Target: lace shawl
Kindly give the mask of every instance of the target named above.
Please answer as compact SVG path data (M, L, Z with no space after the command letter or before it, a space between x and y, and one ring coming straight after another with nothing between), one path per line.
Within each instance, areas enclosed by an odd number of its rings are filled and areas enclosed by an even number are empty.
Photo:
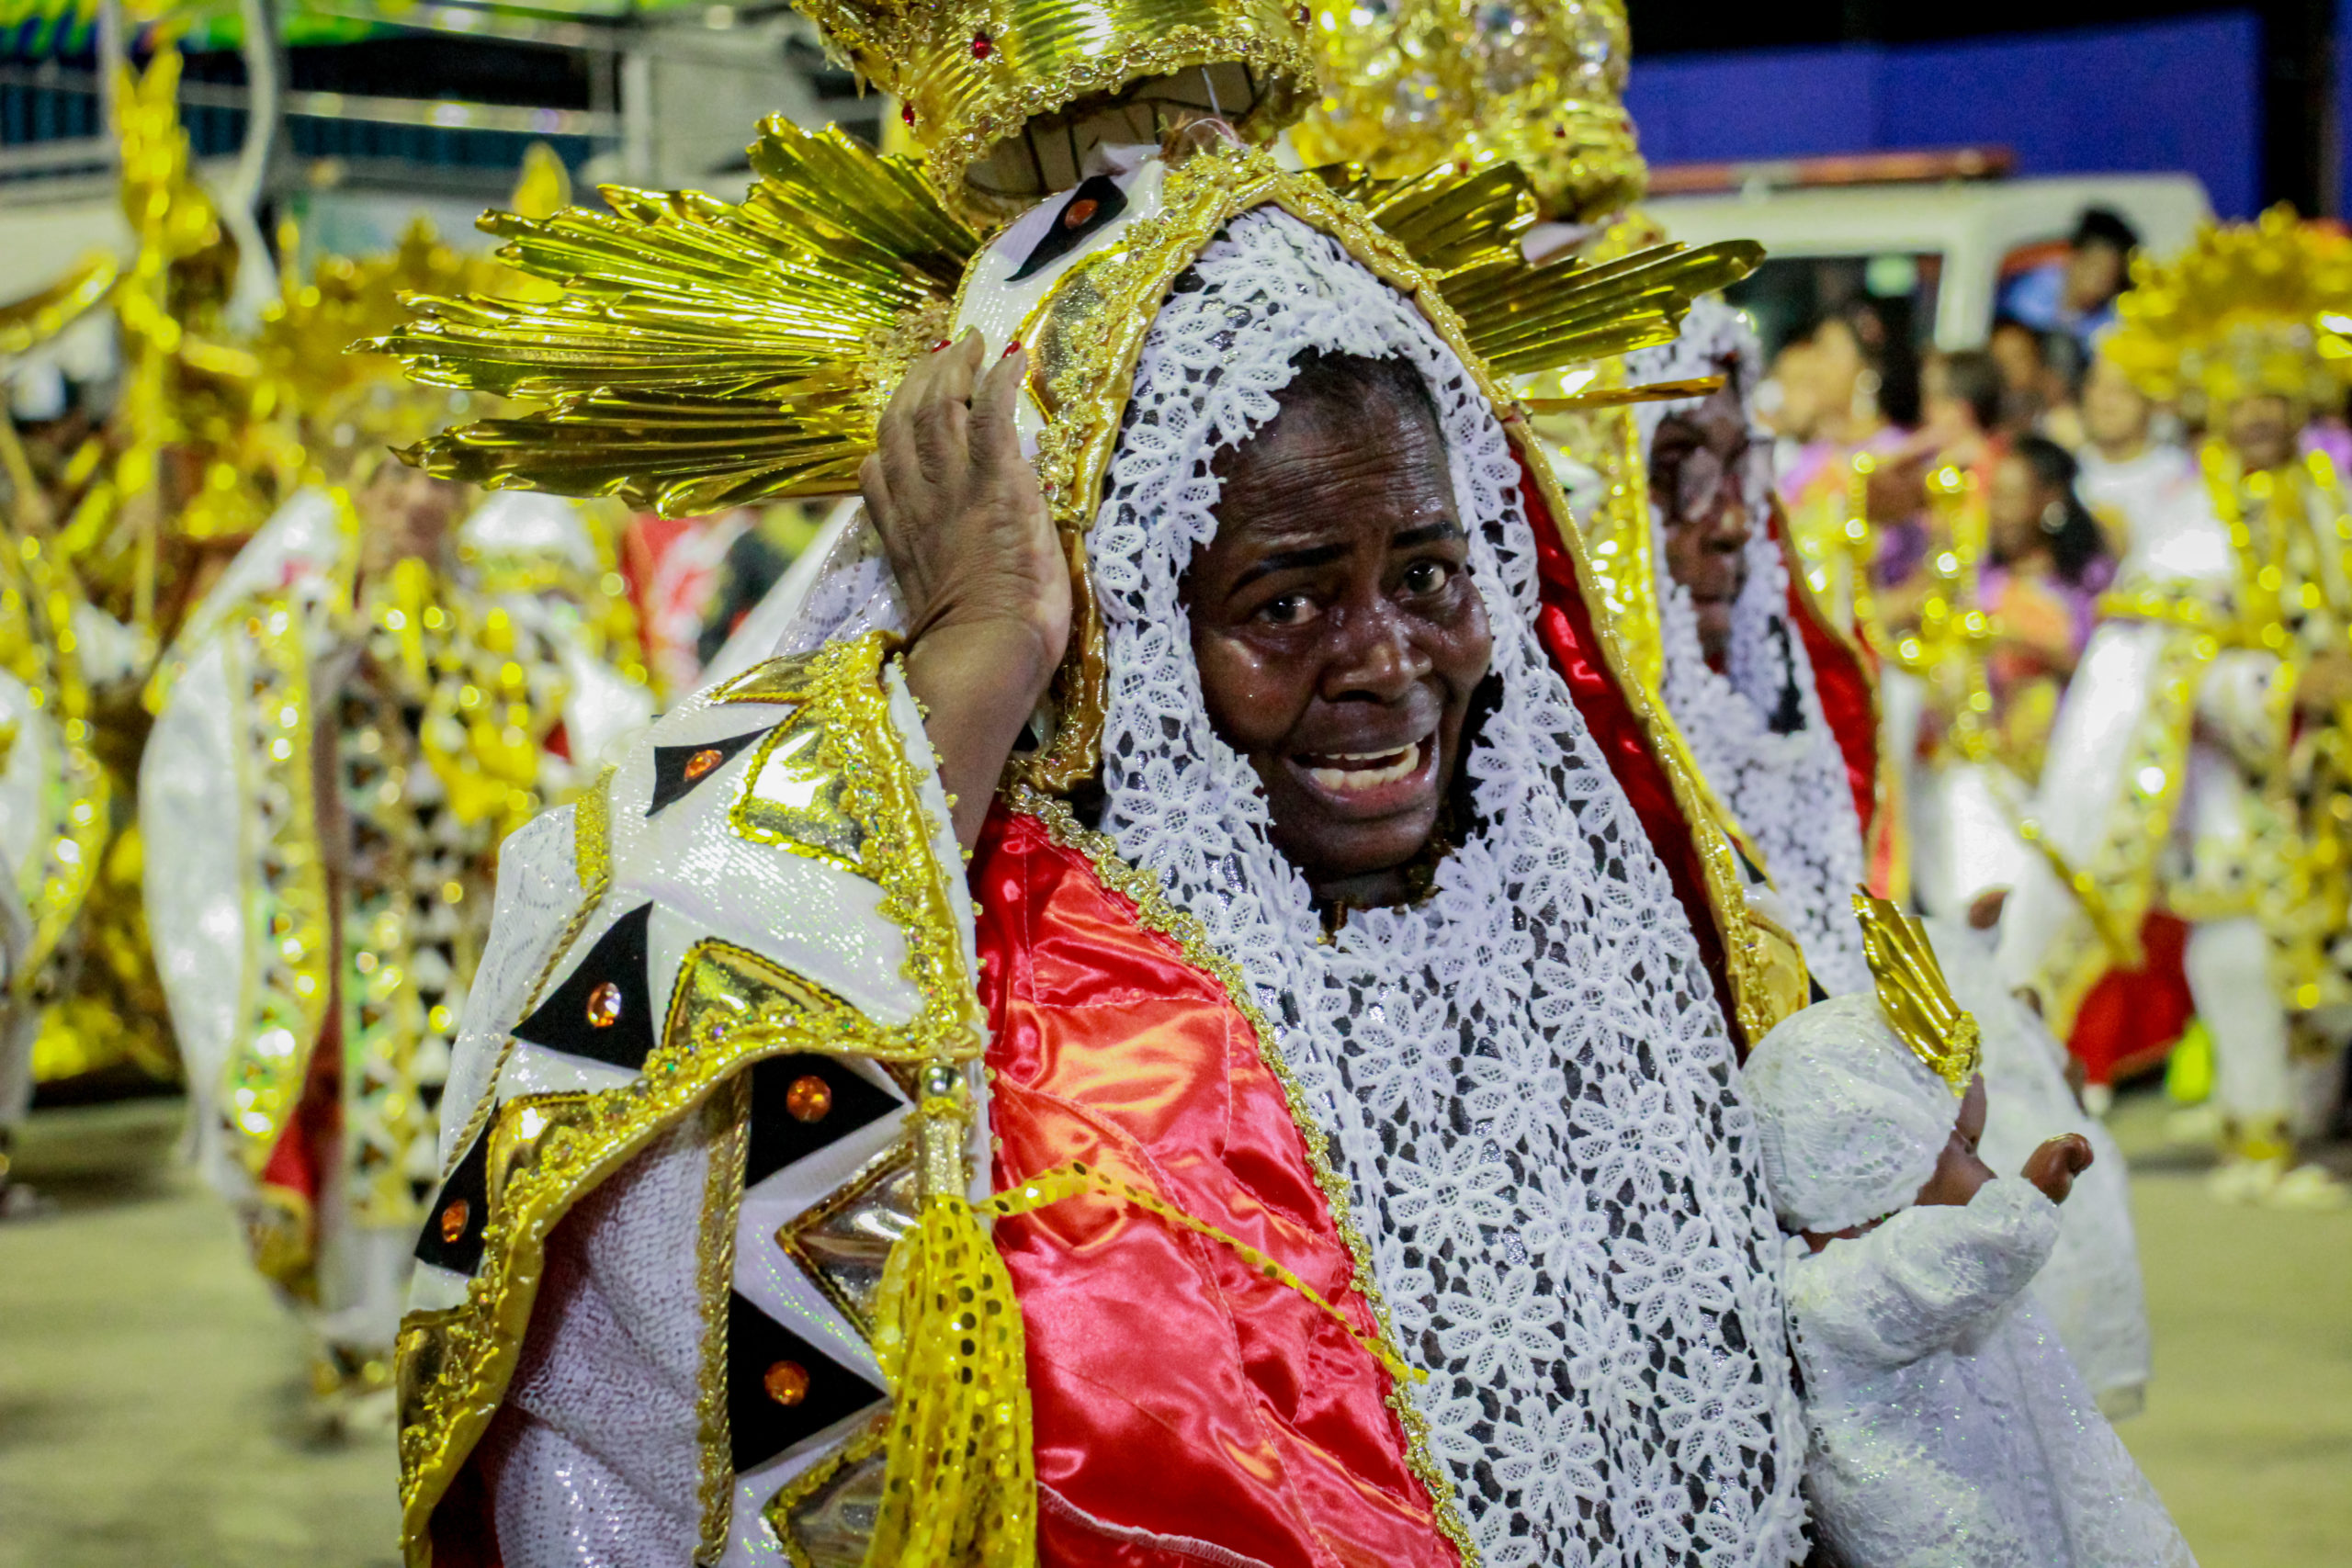
M1810 971L1833 996L1869 989L1871 979L1849 899L1865 877L1866 856L1843 756L1826 720L1799 630L1788 619L1789 581L1783 552L1765 524L1770 506L1770 438L1758 433L1744 485L1752 530L1747 547L1747 581L1734 608L1727 671L1711 669L1701 649L1694 604L1668 570L1662 521L1651 519L1664 655L1664 697L1703 775L1765 857L1766 870L1791 909ZM1760 349L1740 313L1714 295L1696 300L1678 342L1627 356L1630 381L1686 378L1728 372L1745 398L1761 378ZM1635 405L1645 471L1654 437L1667 417L1700 407L1691 400ZM1775 717L1792 714L1799 723L1784 734L1775 729Z
M1413 1392L1488 1566L1781 1563L1803 1553L1796 1483L1803 1446L1781 1353L1777 1243L1726 1027L1666 875L1535 636L1534 545L1508 440L1486 400L1414 307L1322 235L1284 214L1261 210L1235 220L1161 310L1143 349L1123 437L1090 540L1114 681L1103 739L1104 827L1238 962L1281 1034L1273 1043L1330 1134L1397 1338L1432 1380ZM1502 697L1467 760L1480 823L1445 861L1421 904L1356 915L1329 941L1302 876L1268 840L1269 814L1250 763L1218 740L1205 709L1181 593L1181 574L1217 528L1212 457L1273 417L1295 355L1306 349L1406 358L1426 377L1439 408L1471 566L1492 620Z

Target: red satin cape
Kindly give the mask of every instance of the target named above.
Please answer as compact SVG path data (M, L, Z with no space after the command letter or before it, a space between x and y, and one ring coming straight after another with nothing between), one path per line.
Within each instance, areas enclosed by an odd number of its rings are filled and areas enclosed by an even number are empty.
M1041 1499L1039 1562L1047 1568L1197 1568L1201 1561L1352 1568L1459 1568L1459 1558L1410 1467L1385 1369L1327 1314L1286 1285L1260 1276L1232 1250L1130 1206L1085 1197L997 1224L994 1233L1023 1308ZM1106 889L1083 854L1054 844L1041 822L994 807L971 866L984 1003L991 1024L989 1114L1000 1188L1076 1158L1155 1190L1173 1206L1274 1257L1370 1333L1374 1321L1353 1285L1353 1262L1309 1165L1305 1141L1254 1030L1216 978L1193 964L1170 938L1142 929L1131 901Z

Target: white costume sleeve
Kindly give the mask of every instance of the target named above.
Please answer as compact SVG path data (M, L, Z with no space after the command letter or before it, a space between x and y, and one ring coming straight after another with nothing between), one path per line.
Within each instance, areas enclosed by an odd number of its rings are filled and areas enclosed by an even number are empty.
M2256 649L2232 649L2217 655L2200 685L2196 703L2196 718L2200 728L2219 740L2242 765L2265 769L2282 753L2286 743L2285 725L2290 709L2286 694L2278 690L2288 671L2277 655Z
M2049 1255L2058 1233L2058 1207L2020 1178L1988 1182L1966 1206L1916 1207L1901 1212L1860 1238L1838 1240L1792 1271L1788 1288L1791 1324L1800 1339L1845 1359L1897 1368L1952 1344L1990 1323L2025 1289Z

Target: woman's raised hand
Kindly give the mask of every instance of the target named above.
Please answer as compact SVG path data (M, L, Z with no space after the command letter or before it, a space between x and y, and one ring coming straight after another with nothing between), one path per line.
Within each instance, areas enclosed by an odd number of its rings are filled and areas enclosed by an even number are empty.
M919 361L895 393L880 422L876 450L861 468L860 487L898 581L909 618L908 681L929 711L928 728L955 810L957 835L967 849L975 842L999 773L1064 654L1072 616L1069 569L1032 466L1022 453L1014 412L1027 360L1019 349L982 373L983 340L974 332Z

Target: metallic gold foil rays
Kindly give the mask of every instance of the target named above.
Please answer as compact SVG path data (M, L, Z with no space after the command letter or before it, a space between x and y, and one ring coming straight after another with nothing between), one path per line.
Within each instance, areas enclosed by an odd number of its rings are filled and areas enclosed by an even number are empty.
M507 239L502 260L563 290L549 303L437 298L414 299L415 321L367 347L401 355L419 380L546 402L547 408L523 418L483 422L424 443L407 455L435 473L477 482L580 494L613 494L671 516L713 511L763 497L851 489L888 385L929 316L939 315L978 241L903 161L876 155L835 129L811 134L771 117L752 153L758 182L741 206L699 195L605 188L609 213L572 209L543 220L491 213L481 226Z

